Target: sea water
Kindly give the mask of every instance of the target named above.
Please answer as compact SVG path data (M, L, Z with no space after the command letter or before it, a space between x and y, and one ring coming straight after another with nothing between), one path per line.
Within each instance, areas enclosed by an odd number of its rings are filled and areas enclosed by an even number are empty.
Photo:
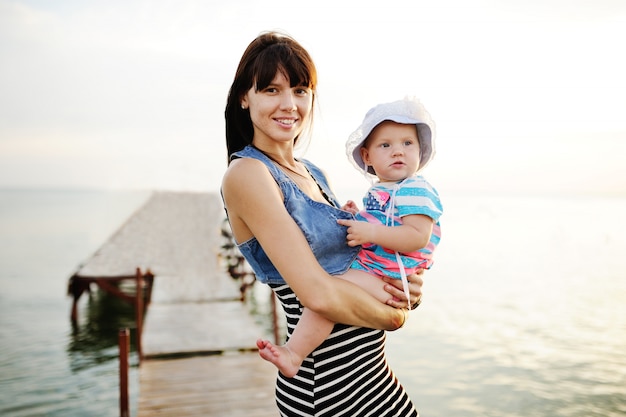
M626 198L565 198L443 195L442 242L435 254L435 266L424 275L423 302L402 329L388 334L388 355L392 367L424 417L477 416L590 416L605 417L626 416ZM78 328L73 328L69 318L71 299L66 294L68 277L149 197L149 192L40 190L0 190L0 416L119 416L118 328L134 326L132 309L119 300L94 295L88 303L86 295L80 304ZM130 376L131 415L135 415L138 386L137 359L133 351Z
M117 334L120 327L134 327L132 308L116 299L94 297L89 304L85 293L80 304L78 326L73 329L70 319L71 299L67 294L68 279L77 269L149 196L146 192L68 191L57 190L0 190L0 416L71 416L119 416L119 369ZM137 390L137 358L133 352L129 379L130 393L135 398Z
M435 266L425 274L423 303L411 316L406 328L390 335L389 354L391 363L424 416L480 416L613 417L626 415L626 235L626 200L605 198L474 197L444 196L445 212L442 222L442 241L435 256Z

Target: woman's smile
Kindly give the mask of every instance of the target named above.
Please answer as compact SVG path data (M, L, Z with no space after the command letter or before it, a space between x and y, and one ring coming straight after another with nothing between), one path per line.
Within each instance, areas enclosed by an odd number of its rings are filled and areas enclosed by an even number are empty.
M286 126L286 127L290 127L294 125L297 121L297 119L291 118L276 118L275 120L280 124Z

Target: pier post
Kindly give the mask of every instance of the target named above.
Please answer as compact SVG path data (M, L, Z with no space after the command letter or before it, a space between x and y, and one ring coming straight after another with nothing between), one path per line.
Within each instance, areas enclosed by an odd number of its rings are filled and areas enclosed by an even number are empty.
M120 417L129 417L129 406L128 383L129 357L129 331L126 327L125 329L120 329L118 334L119 354L120 401Z
M136 338L138 358L140 365L143 358L142 341L143 313L143 276L140 268L136 268L136 295L135 299L136 319Z
M279 334L279 322L277 309L277 305L276 296L273 291L270 291L270 300L272 312L272 323L273 329L274 343L278 345L283 343L278 339L280 339Z

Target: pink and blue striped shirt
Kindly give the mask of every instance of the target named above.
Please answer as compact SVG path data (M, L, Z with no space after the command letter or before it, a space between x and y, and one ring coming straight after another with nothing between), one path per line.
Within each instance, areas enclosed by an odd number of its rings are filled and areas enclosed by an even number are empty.
M409 215L420 214L432 218L434 223L429 243L422 249L408 253L398 253L407 276L419 268L429 269L433 262L433 253L441 238L439 219L443 212L443 208L437 192L422 176L417 174L402 181L377 183L370 188L363 199L364 209L355 216L357 220L389 226L402 225L402 217ZM359 269L380 276L389 276L393 278L401 279L402 275L396 252L371 243L364 245L350 268Z

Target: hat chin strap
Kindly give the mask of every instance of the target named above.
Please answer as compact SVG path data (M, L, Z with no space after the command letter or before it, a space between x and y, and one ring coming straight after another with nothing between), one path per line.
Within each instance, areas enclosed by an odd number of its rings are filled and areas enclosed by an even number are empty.
M395 255L400 271L403 288L405 295L407 299L408 310L411 310L411 306L410 293L408 284L408 280L404 266L402 260L398 251L395 251ZM386 212L386 221L385 219L386 226L394 227L393 216L395 209L395 199L397 191L399 190L401 186L407 179L405 179L399 183L394 185L392 194L390 200L390 204Z

